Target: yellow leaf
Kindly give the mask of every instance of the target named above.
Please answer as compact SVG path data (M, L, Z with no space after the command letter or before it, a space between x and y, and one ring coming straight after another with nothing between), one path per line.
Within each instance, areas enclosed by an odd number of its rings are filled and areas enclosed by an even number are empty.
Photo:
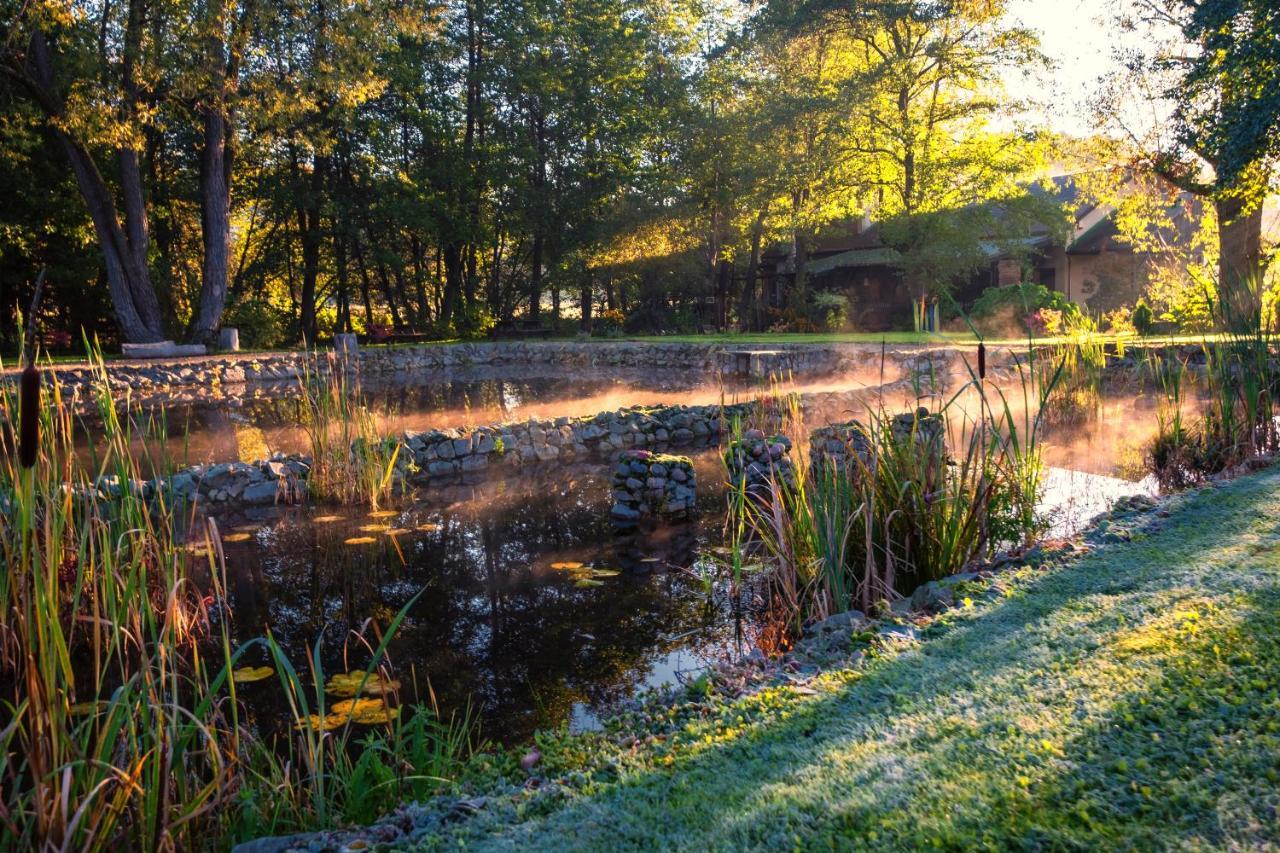
M389 526L385 524L369 524L360 526L358 529L363 532L371 532L382 533L389 529Z
M263 666L259 667L246 667L234 670L232 673L233 680L237 683L247 683L259 681L267 678L274 674L274 669L269 666Z
M397 511L389 510L382 510L380 511L375 511L368 513L368 518L387 518L392 517L398 514Z
M553 562L550 567L555 570L575 570L583 568L584 564L581 562L573 562Z
M426 523L417 526L416 530L423 532L437 532L440 528L440 524Z
M344 544L353 545L371 544L377 541L374 537L368 536L359 536L357 537L352 537L345 540Z
M401 528L387 528L382 531L384 535L393 536L398 536L411 532L407 529Z
M223 543L235 543L248 541L252 538L250 533L242 532L236 532L223 536Z
M331 523L341 521L343 517L336 515L321 515L323 516L318 516L311 519L312 523Z

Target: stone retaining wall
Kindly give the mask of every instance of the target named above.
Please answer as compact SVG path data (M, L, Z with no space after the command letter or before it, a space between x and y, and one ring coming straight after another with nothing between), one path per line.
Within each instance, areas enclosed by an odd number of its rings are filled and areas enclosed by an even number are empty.
M360 350L348 363L358 368L362 376L394 380L400 376L419 380L422 373L449 368L500 366L545 366L552 369L679 369L706 375L737 375L741 344L602 342L495 342L372 348ZM302 371L303 353L234 354L149 361L108 361L105 371L113 388L149 393L188 387L202 388L259 383L296 383ZM960 349L949 347L894 346L886 348L869 344L788 344L769 347L774 354L770 361L779 371L801 376L819 376L840 373L886 371L886 379L896 379L907 373L962 370ZM98 375L94 368L83 364L54 366L53 371L65 386L92 385ZM5 371L4 380L15 381L16 371ZM330 362L327 357L320 359L321 367Z
M492 425L405 433L397 438L404 449L398 459L398 477L406 486L429 487L513 471L522 468L585 462L607 463L631 449L665 450L718 444L736 419L746 421L755 412L755 402L722 405L643 407L625 408L585 417L530 420ZM213 504L250 506L300 501L311 462L305 455L277 456L268 461L193 466L152 484L134 484L138 488L171 488L175 494ZM819 424L861 406L867 393L850 391L801 395L802 408L809 423Z

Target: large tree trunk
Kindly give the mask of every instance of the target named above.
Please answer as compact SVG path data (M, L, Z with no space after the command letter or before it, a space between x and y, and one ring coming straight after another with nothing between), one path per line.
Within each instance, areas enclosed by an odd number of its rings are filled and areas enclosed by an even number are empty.
M760 309L759 300L757 295L761 247L764 221L764 214L762 210L757 215L751 227L751 247L745 282L739 304L739 326L742 331L754 331L759 330Z
M300 304L300 331L303 343L307 346L314 346L318 335L317 312L317 292L321 243L321 206L327 168L327 156L316 154L313 161L310 191L305 193L305 200L298 208L299 231L302 243L303 277Z
M229 210L230 206L230 170L226 155L227 121L221 101L205 108L203 149L201 158L202 232L204 253L200 297L192 333L193 342L215 344L227 297L228 260L230 248Z
M1262 203L1257 203L1247 210L1246 202L1235 197L1215 201L1219 232L1219 296L1224 322L1228 331L1247 333L1257 331L1261 322L1262 277L1264 270L1262 247Z
M110 296L122 338L128 342L156 342L164 338L158 302L150 277L147 261L149 239L137 152L120 148L118 155L125 219L124 226L111 191L87 148L62 128L63 104L54 87L52 60L44 34L37 30L31 37L27 58L32 91L53 126L50 131L67 158L91 218L102 252Z

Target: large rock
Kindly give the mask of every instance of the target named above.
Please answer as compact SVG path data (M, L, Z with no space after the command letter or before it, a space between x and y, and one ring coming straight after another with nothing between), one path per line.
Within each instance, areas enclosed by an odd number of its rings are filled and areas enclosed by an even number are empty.
M207 351L205 345L180 345L171 340L150 343L128 343L122 344L122 353L125 358L134 359L150 359L169 358L206 355Z

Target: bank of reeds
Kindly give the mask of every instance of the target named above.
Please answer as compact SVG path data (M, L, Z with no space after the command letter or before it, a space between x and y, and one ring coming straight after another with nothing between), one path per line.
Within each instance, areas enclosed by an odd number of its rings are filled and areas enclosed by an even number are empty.
M1189 486L1255 458L1280 453L1280 425L1276 400L1280 390L1280 342L1273 331L1262 324L1260 317L1234 318L1231 299L1211 302L1218 327L1235 330L1204 339L1200 348L1204 364L1193 365L1175 354L1153 354L1147 361L1162 393L1158 431L1148 450L1151 469L1163 487L1176 489ZM1189 416L1184 409L1190 394L1198 394L1202 405L1197 416Z
M269 744L260 737L237 692L238 665L254 647L232 648L221 541L214 521L197 522L163 488L144 489L134 447L164 447L163 434L139 435L139 431L161 429L112 397L101 360L97 358L98 451L88 463L74 452L74 406L56 383L37 393L0 387L0 683L0 849L216 849L255 835L320 828L345 819L369 819L407 794L419 794L454 773L472 745L470 721L440 721L429 711L400 719L393 694L377 693L388 711L373 729L326 713L318 652L302 675L270 643L267 658L291 697L314 695L311 703L292 702L298 733L290 743ZM372 651L366 675L386 666L385 637ZM193 545L179 541L185 525ZM360 732L373 732L359 747Z
M970 380L948 398L925 398L934 407L906 413L895 413L881 396L873 399L849 435L846 460L840 463L820 460L811 465L799 454L794 488L775 480L767 500L738 502L757 537L739 547L763 550L771 567L774 594L794 626L854 608L868 609L911 593L919 585L954 574L995 547L1030 543L1044 527L1037 509L1043 478L1041 432L1048 402L1065 369L1061 358L1045 366L1031 349L1011 393L986 380L985 355L969 368ZM804 434L791 436L799 448Z
M311 452L312 468L308 478L308 490L317 499L347 504L366 503L375 509L390 498L396 484L395 473L402 449L399 441L381 434L377 417L364 398L358 374L333 353L304 357L301 384L300 423L307 435Z

